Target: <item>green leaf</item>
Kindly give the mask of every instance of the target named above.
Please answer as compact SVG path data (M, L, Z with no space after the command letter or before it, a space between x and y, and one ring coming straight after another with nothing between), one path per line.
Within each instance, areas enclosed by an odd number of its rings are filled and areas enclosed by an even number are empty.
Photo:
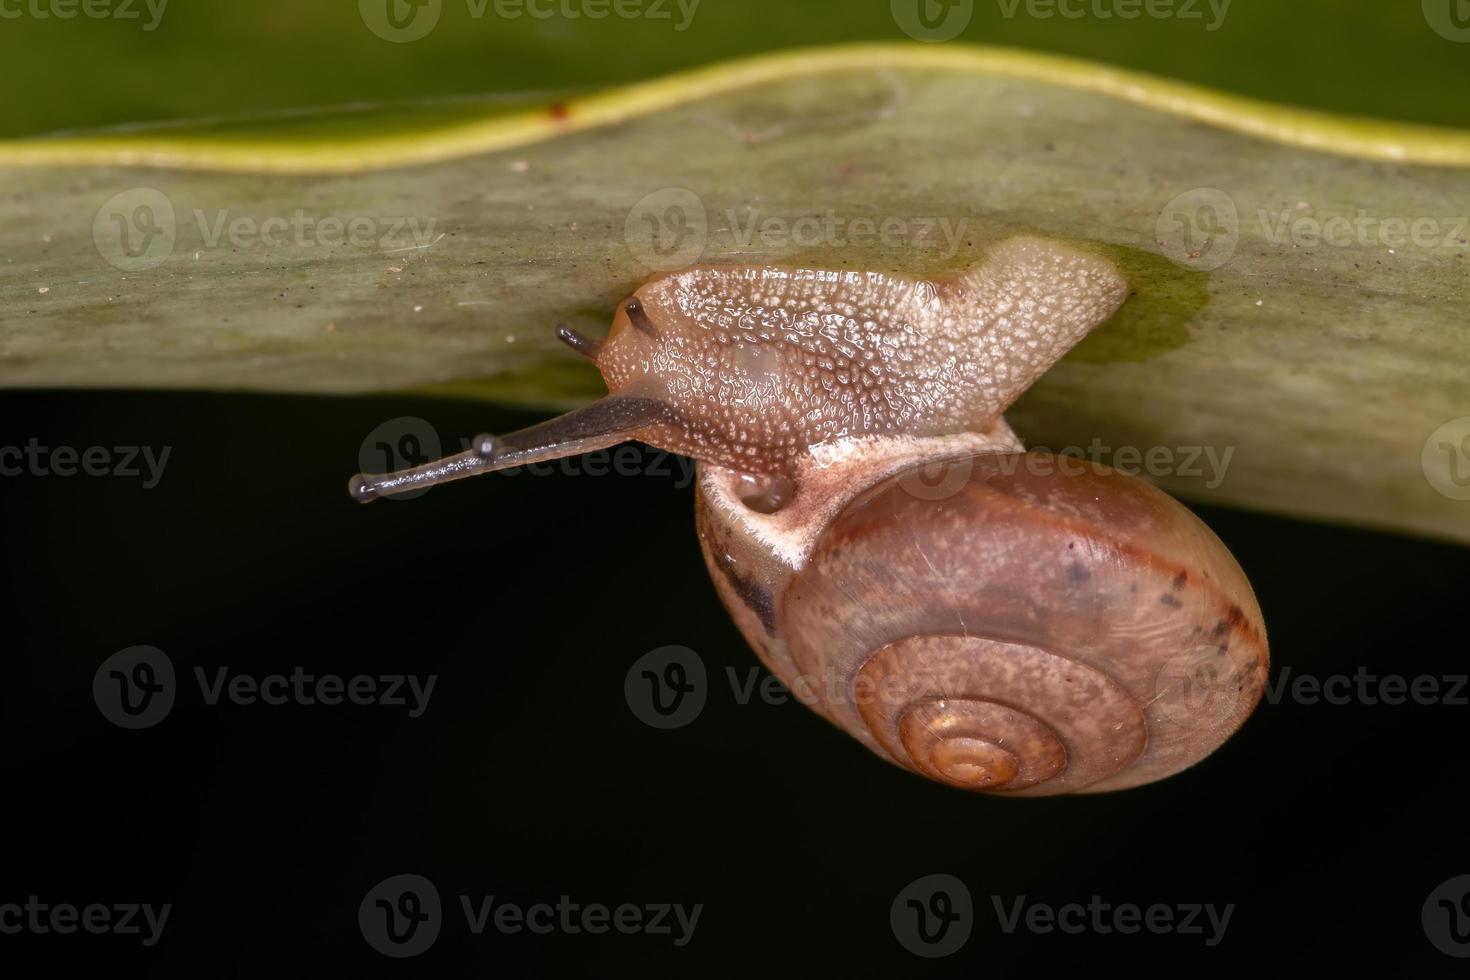
M241 113L258 114L333 104L457 98L466 94L600 89L740 56L817 44L904 40L922 0L543 0L435 0L396 8L430 29L419 39L396 44L375 32L389 0L256 0L232 3L149 0L88 0L67 14L43 0L7 0L0 38L0 62L21 91L0 103L0 136ZM1229 0L1149 0L1149 4L1041 0L930 4L929 11L961 31L955 39L1034 49L1101 61L1261 98L1284 99L1321 109L1456 126L1470 125L1470 67L1450 17L1460 0L1233 2Z
M1470 414L1465 310L1470 307L1470 134L1316 116L1060 59L983 49L866 46L752 59L554 106L473 106L417 117L400 106L240 131L218 127L0 143L6 194L0 201L0 383L10 386L181 387L326 392L414 389L564 407L602 392L596 373L553 340L558 320L597 335L617 302L659 266L693 261L797 264L941 276L974 262L988 243L1018 232L1071 240L1111 254L1135 289L1124 309L1055 368L1011 413L1012 424L1034 445L1134 450L1166 487L1198 499L1470 540L1470 433L1447 423Z

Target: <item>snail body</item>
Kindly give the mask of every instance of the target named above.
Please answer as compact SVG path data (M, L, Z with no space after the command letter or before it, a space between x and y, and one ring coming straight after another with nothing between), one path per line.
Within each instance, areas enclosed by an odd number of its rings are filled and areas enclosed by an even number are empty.
M844 440L914 438L989 429L1007 405L1094 325L1110 316L1126 295L1126 283L1097 258L1027 237L995 246L979 269L945 282L866 273L756 267L699 267L654 278L621 306L595 360L612 392L639 392L666 405L671 417L648 427L636 437L666 450L746 472L789 474L814 447Z
M606 340L594 341L561 327L561 338L599 367L611 393L600 402L506 437L480 436L468 453L394 475L354 478L351 491L359 500L634 440L699 459L696 529L713 582L736 624L769 669L812 707L884 758L941 782L965 789L1024 795L1119 789L1161 779L1209 755L1244 721L1260 697L1269 657L1260 612L1246 578L1223 544L1189 511L1145 481L1068 457L1025 452L1001 414L1042 372L1123 303L1128 285L1107 260L1060 243L1029 237L1000 242L976 268L943 282L855 272L702 266L653 278L620 306Z

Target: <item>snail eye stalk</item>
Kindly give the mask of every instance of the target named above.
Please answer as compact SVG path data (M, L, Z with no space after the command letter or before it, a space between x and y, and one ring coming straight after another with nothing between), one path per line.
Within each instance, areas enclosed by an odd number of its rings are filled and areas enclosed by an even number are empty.
M358 474L349 482L349 494L363 504L382 497L438 485L463 478L604 449L636 437L640 431L667 418L669 408L663 400L612 394L593 404L504 436L479 435L468 451L410 469L382 475Z
M602 349L603 341L585 336L573 329L565 323L557 324L557 338L578 353L590 360L595 360Z

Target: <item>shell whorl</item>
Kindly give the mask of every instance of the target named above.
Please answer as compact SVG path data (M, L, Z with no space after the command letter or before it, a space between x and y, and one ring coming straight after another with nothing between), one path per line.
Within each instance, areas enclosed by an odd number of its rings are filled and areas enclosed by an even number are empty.
M772 583L763 620L735 616L767 664L787 683L814 691L817 710L888 759L954 787L1026 795L1117 789L1161 779L1200 760L1226 739L1253 709L1263 687L1268 657L1260 613L1245 577L1220 541L1189 511L1144 481L1092 464L1040 454L988 453L951 459L939 477L916 480L917 468L887 477L853 498L823 527L800 565ZM722 541L727 554L738 553L738 534ZM742 597L723 587L726 602L738 607Z

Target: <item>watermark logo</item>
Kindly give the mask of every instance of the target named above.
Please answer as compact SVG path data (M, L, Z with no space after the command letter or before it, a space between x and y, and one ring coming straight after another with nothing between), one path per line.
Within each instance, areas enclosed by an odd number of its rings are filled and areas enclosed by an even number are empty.
M1421 916L1423 928L1428 939L1441 952L1454 958L1470 958L1470 873L1447 880L1430 893L1423 906Z
M438 432L430 423L420 417L404 416L386 421L375 428L365 437L360 447L358 460L360 473L372 475L380 475L420 466L442 457ZM389 500L405 500L420 497L431 489L425 488L388 495Z
M953 258L958 252L969 226L967 217L956 220L940 216L917 217L885 216L842 216L829 209L824 215L805 215L794 218L764 216L753 210L742 216L731 208L724 216L734 243L744 250L749 250L756 242L768 248L832 246L841 247L877 244L889 249L938 249L945 258Z
M1157 20L1200 21L1208 32L1216 32L1223 26L1233 0L996 0L1003 18L1014 19L1023 8L1029 18L1044 20L1059 17L1069 20L1079 20L1090 17L1099 20L1136 20L1142 17Z
M26 17L38 20L70 20L80 16L93 20L139 21L144 32L152 32L160 25L169 0L0 0L0 20L15 20Z
M915 955L927 958L938 958L951 955L963 947L970 937L974 924L974 914L971 894L963 881L949 874L934 874L917 879L902 889L895 898L890 908L890 923L894 936L904 948Z
M890 12L897 26L912 39L927 43L940 43L952 40L961 34L972 20L974 13L974 0L890 0Z
M1422 4L1424 16L1431 29L1447 40L1459 43L1470 43L1470 0L1422 0Z
M93 241L101 257L110 264L123 271L142 271L159 265L173 253L177 230L175 213L171 201L155 188L139 187L125 190L108 199L96 213L93 224Z
M164 446L160 452L149 446L91 446L79 449L72 446L44 446L33 436L25 446L0 446L0 476L11 477L26 475L38 478L83 476L98 477L141 478L142 489L150 490L159 485L173 447Z
M708 214L702 199L694 191L680 187L659 189L643 197L631 209L625 222L625 243L636 260L651 271L671 271L695 264L708 244Z
M1177 262L1207 271L1223 267L1237 252L1245 220L1247 230L1266 244L1281 248L1386 248L1391 254L1403 248L1460 252L1470 243L1470 216L1448 214L1436 215L1380 215L1361 208L1352 214L1317 215L1308 201L1273 211L1262 207L1243 217L1232 196L1217 188L1196 188L1174 198L1158 214L1155 229L1156 241L1165 255Z
M1000 933L1006 937L1021 932L1045 935L1169 934L1201 937L1208 948L1217 946L1223 941L1236 906L1199 903L1114 903L1094 894L1087 902L1069 902L1058 905L1018 896L990 895L990 901ZM890 909L890 923L898 942L915 955L932 958L950 955L965 945L976 922L971 894L963 881L951 875L935 874L911 882L896 897Z
M361 249L375 248L386 253L428 248L444 236L435 234L437 222L434 218L423 222L415 216L339 215L315 215L298 208L290 215L273 215L260 219L250 216L232 216L227 208L211 212L196 208L192 214L205 248L213 250L225 245L234 249L297 247L301 248L346 246Z
M687 906L677 903L620 904L614 907L600 902L587 903L575 902L567 895L560 895L556 904L541 902L525 905L499 900L493 895L460 895L459 899L470 934L479 936L492 926L496 932L511 935L527 932L535 935L564 934L604 934L612 930L625 935L639 934L671 937L674 947L684 947L691 941L704 907L702 903Z
M660 189L643 197L630 209L625 222L625 242L634 258L652 271L673 271L696 263L715 240L734 251L747 253L762 248L770 250L880 246L889 250L934 250L945 258L954 258L965 243L970 221L965 217L870 214L842 215L833 210L792 216L762 214L757 208L729 209L713 216L697 193L681 186ZM931 302L935 287L926 283Z
M172 903L164 903L156 907L149 903L92 903L82 906L70 903L53 903L42 901L38 895L29 895L24 905L14 902L0 903L0 934L11 935L26 933L37 935L58 934L62 935L73 934L79 931L94 935L137 936L144 947L153 947L159 942L173 907Z
M625 222L625 242L634 258L652 271L673 271L697 263L714 240L735 251L856 247L879 246L889 250L933 250L945 258L952 258L960 252L970 227L968 217L873 214L842 215L829 208L824 212L792 216L762 214L758 209L728 209L713 216L697 193L681 186L660 189L643 197L630 209Z
M490 15L502 20L514 21L524 17L542 21L554 19L577 20L602 20L611 17L627 20L670 21L675 32L686 32L692 24L701 0L465 0L465 13L470 20L479 21ZM372 33L389 42L405 43L421 40L437 27L443 10L443 0L359 0L359 11L364 23Z
M674 21L677 12L678 18L673 26L674 32L686 32L692 24L701 0L467 0L467 8L472 19L484 17L488 5L500 19L513 20L526 16L540 20L559 18L570 20L601 20L612 16L626 20Z
M436 232L437 220L406 216L357 214L313 214L299 208L290 213L259 216L232 214L229 209L192 209L190 234L196 231L204 250L271 248L337 248L376 249L386 253L427 249L445 236ZM173 201L154 188L132 188L109 198L94 216L93 239L100 255L110 264L127 272L153 268L168 259L177 249L181 229Z
M897 485L909 495L919 500L932 501L947 500L964 490L969 484L974 471L975 458L972 454L908 468L897 476Z
M121 650L108 657L96 671L93 681L93 696L99 710L107 720L122 728L135 730L151 727L166 718L173 706L177 691L174 668L170 658L161 650L153 646L141 645Z
M443 924L442 910L439 893L431 881L421 875L399 874L385 879L369 890L359 906L358 921L364 939L377 952L393 958L407 958L417 956L429 949L438 938Z
M395 43L406 43L420 40L436 27L442 12L442 0L359 0L359 12L364 23L371 32L383 40Z
M1245 650L1223 642L1196 645L1170 657L1160 668L1155 677L1155 696L1148 706L1153 714L1178 724L1207 729L1233 715L1242 701L1253 694L1257 687L1246 683L1249 672L1255 669L1255 661Z
M1467 688L1470 675L1379 675L1360 665L1353 674L1338 673L1329 675L1295 674L1291 666L1283 667L1276 680L1265 685L1265 701L1274 706L1286 701L1305 706L1325 705L1340 706L1355 704L1375 707L1381 705L1393 707L1411 704L1422 707L1435 706L1465 707L1470 704Z
M345 676L329 673L315 674L298 665L288 673L248 674L221 665L210 670L198 665L191 670L203 704L212 708L226 703L240 707L264 706L337 706L345 704L367 707L403 708L413 720L425 714L439 675L390 674ZM93 676L93 696L103 716L120 727L130 729L148 728L167 717L181 689L170 657L153 646L135 646L118 652L106 659Z
M1394 249L1407 247L1454 250L1465 246L1470 232L1470 218L1448 216L1442 217L1418 216L1413 218L1398 216L1380 217L1360 208L1353 217L1337 215L1322 219L1306 214L1293 214L1292 209L1282 209L1275 214L1259 208L1257 215L1260 231L1265 241L1277 246L1289 244L1297 248L1334 247L1338 248L1379 246ZM1304 202L1297 207L1298 212L1310 207Z
M1099 935L1144 933L1202 937L1205 946L1213 948L1222 942L1235 909L1234 903L1221 906L1199 903L1154 903L1145 907L1134 903L1111 903L1099 895L1092 895L1087 904L1072 902L1059 905L1028 901L1027 896L1017 896L1008 903L996 894L992 902L1002 933L1009 935L1021 930L1043 935L1059 932L1070 935L1090 933Z
M920 500L935 501L949 499L969 485L978 462L983 461L987 473L1009 476L1022 472L1037 477L1099 475L1114 473L1136 476L1198 480L1205 488L1215 489L1224 482L1235 453L1235 447L1197 446L1110 446L1095 436L1087 446L1068 446L1056 451L1038 445L1025 452L1004 452L964 455L908 468L897 475L899 489Z
M681 948L692 941L704 904L655 903L611 905L573 901L569 895L560 895L556 903L542 902L525 905L504 901L491 894L455 896L469 934L478 937L490 930L504 935L595 934L617 933L672 937L673 945ZM399 874L383 880L369 890L359 906L358 919L363 938L375 951L392 958L408 958L422 954L434 944L448 920L437 889L429 879L417 874Z
M1163 664L1155 678L1155 695L1148 705L1156 716L1196 727L1212 727L1235 715L1237 709L1259 689L1264 702L1275 707L1285 703L1306 707L1359 705L1396 707L1406 705L1464 707L1470 704L1470 675L1424 675L1378 674L1361 665L1354 672L1323 675L1296 672L1291 665L1282 666L1275 677L1257 684L1252 676L1259 667L1246 646L1222 643L1218 645L1202 644L1179 653Z
M684 646L665 646L646 653L631 666L625 678L624 689L625 698L631 711L639 720L656 729L669 730L680 728L692 723L700 714L705 706L709 691L705 666L696 652Z
M682 490L693 483L697 475L697 460L638 444L624 444L615 447L497 470L492 474L498 478L515 478L524 476L577 478L616 476L620 478L646 477L669 480L674 489ZM373 430L361 444L358 461L360 472L377 475L417 466L440 459L442 441L437 429L422 418L405 416L387 421ZM451 443L451 452L467 452L473 448L473 439L460 437ZM429 487L403 493L384 495L386 499L410 499L428 492ZM3 474L4 449L0 447L0 474Z
M1208 646L1176 656L1160 670L1150 710L1183 724L1211 726L1230 716L1244 699L1255 697L1260 685L1254 676L1258 666L1246 647L1225 654L1219 646ZM837 673L802 673L780 678L753 664L742 672L728 665L723 672L732 703L742 707L756 703L776 707L795 701L809 707L840 705L889 705L905 699L913 688L943 689L948 680L939 674L920 673L874 680L863 675L849 681ZM704 665L694 652L682 647L666 647L646 655L635 663L625 678L625 696L634 715L652 727L668 730L693 723L711 696L723 696L721 684L707 683ZM1432 691L1428 681L1418 682L1416 697L1437 697L1433 703L1461 703L1456 678L1443 678ZM1391 699L1397 681L1387 678L1385 703L1403 703Z
M425 714L439 675L390 674L374 675L359 674L348 677L330 673L314 674L297 665L291 672L259 675L236 672L225 666L216 667L212 672L196 665L193 672L203 703L212 707L224 702L243 707L262 705L338 706L346 703L358 706L404 708L408 718L416 719Z
M1206 271L1218 270L1233 257L1238 246L1240 229L1238 209L1230 195L1216 188L1197 188L1178 195L1166 204L1157 217L1155 228L1156 240L1164 255L1176 262Z
M1442 495L1453 500L1470 501L1470 415L1447 421L1434 431L1426 441L1421 454L1421 466L1428 483Z
M621 478L644 476L670 480L673 488L681 490L691 485L697 475L697 460L644 446L624 444L613 449L600 450L497 471L497 475L508 477L527 475L538 477L557 476L574 478L616 475ZM471 448L466 441L465 449Z

